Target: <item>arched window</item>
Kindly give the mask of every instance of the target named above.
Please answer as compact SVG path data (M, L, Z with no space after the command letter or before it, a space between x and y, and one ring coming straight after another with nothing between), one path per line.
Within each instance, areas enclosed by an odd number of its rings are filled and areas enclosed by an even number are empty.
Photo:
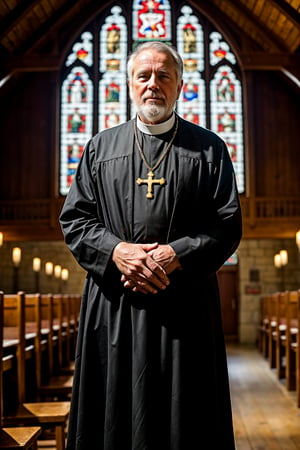
M60 193L65 196L69 188L85 144L90 137L99 131L124 122L135 114L128 100L126 69L127 56L138 43L149 40L158 40L175 45L184 61L183 89L176 106L177 113L186 119L214 131L224 139L229 150L237 178L239 192L243 193L245 188L244 171L243 110L241 78L235 55L220 31L216 29L208 19L197 12L187 3L178 10L173 10L168 0L134 0L130 3L115 5L100 13L85 30L77 37L68 54L61 72L60 137Z

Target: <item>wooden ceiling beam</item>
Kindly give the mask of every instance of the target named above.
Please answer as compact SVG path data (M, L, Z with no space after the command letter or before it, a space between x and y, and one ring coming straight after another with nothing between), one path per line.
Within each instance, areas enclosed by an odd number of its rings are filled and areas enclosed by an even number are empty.
M52 14L50 18L43 23L31 34L30 38L25 41L17 50L18 54L29 52L33 50L39 46L41 42L45 40L45 38L49 38L49 36L54 35L56 31L59 27L59 25L64 17L70 14L71 9L77 7L76 3L72 0L67 0L63 5Z
M280 70L284 68L292 67L300 69L300 54L275 53L257 52L239 52L239 58L241 62L242 69L247 70ZM61 62L61 55L49 54L24 54L26 55L12 56L7 55L3 63L3 68L7 71L31 72L46 71L52 71L59 70Z
M220 0L212 0L212 2L207 2L203 3L196 0L190 0L191 5L202 14L208 18L214 25L226 34L227 40L232 43L235 43L234 47L237 54L237 49L241 50L246 41L245 30L241 29L236 22L221 9ZM280 42L279 44L277 38L273 39L268 30L264 31L265 27L262 23L258 23L257 17L250 13L250 12L240 1L230 0L230 4L233 4L239 14L245 16L246 21L251 22L251 26L257 35L261 37L261 40L264 40L274 52L286 52L286 47ZM259 46L259 42L249 35L249 42L254 42Z
M41 27L34 33L30 39L25 42L18 50L18 53L29 53L42 46L49 39L49 35L54 35L60 33L64 33L65 31L68 16L73 16L73 11L78 10L78 2L74 2L74 0L67 0L47 21L43 23ZM80 11L80 14L77 14L78 18L77 20L72 20L71 30L74 30L74 23L78 23L75 29L77 34L79 29L84 27L104 6L104 2L102 2L100 6L97 2L88 1L84 6L83 11Z
M11 56L7 56L4 61L2 67L7 73L22 72L35 72L52 71L56 71L60 69L60 56L56 55L43 54L39 55L35 54L36 55L31 54L29 55Z
M291 21L296 28L300 29L300 15L298 11L292 7L291 8L290 4L283 0L270 0L287 18L287 19Z
M21 22L24 18L35 6L35 5L39 3L39 0L20 0L17 4L10 12L9 14L0 21L0 39L9 33L9 31Z
M300 54L277 53L255 52L240 52L239 56L243 70L281 70L288 67L298 69L300 68Z
M256 53L239 53L239 59L240 63L243 70L253 70L278 71L282 72L297 89L300 89L300 54L286 54L288 53L275 54L255 52Z
M266 28L266 24L265 24L256 16L243 4L238 0L230 0L230 2L236 9L239 13L245 16L247 21L251 22L252 28L256 30L259 35L274 48L274 46L280 51L287 51L288 49L284 43L278 37L272 30Z

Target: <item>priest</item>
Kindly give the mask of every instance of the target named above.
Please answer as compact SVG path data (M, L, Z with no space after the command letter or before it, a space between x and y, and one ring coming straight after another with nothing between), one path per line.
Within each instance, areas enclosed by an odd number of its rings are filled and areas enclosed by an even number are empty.
M60 222L68 248L87 273L82 300L67 445L67 450L231 450L235 448L226 355L216 272L238 247L242 231L240 206L234 170L224 141L214 133L181 118L175 113L175 105L182 88L182 59L173 47L160 42L147 42L140 45L128 59L128 81L130 96L137 113L134 119L99 133L87 143L76 174L60 215Z

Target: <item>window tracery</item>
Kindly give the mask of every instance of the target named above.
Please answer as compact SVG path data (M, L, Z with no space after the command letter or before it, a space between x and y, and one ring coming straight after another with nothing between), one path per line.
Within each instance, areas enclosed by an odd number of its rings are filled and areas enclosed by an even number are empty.
M243 193L245 188L244 171L243 117L242 86L236 58L230 46L220 31L216 30L208 20L199 14L187 2L177 12L168 0L134 0L128 10L128 2L123 8L117 4L100 14L75 41L66 58L62 72L60 116L60 194L65 195L68 191L85 145L89 138L99 131L119 124L127 120L135 114L128 101L126 65L128 54L138 43L153 39L176 45L184 61L183 88L175 109L179 115L199 125L213 130L225 140L236 172L239 192ZM131 13L131 28L129 27Z

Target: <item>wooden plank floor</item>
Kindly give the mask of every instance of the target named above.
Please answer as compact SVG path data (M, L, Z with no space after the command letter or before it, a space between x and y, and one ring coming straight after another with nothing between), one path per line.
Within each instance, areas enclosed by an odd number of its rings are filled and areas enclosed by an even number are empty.
M296 407L295 392L287 392L283 382L278 381L275 370L270 369L268 363L255 347L228 344L227 351L235 434L236 440L236 450L300 450L300 409ZM38 448L42 450L55 450L55 441L40 441Z
M231 344L227 348L230 381L236 445L236 450L300 450L300 409L296 407L295 392L289 392L285 389L284 382L278 380L275 370L271 370L268 363L255 347L235 346Z

